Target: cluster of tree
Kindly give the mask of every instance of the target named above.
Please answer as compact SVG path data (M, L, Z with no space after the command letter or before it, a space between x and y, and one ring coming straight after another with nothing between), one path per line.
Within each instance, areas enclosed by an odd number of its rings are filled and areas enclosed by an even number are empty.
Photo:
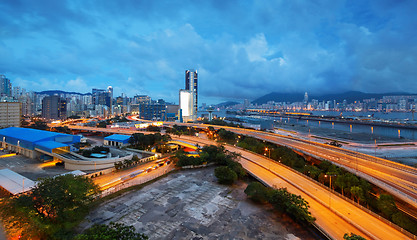
M278 161L298 171L302 172L307 162L303 157L297 154L289 148L283 146L279 146L262 141L252 137L242 136L237 145L237 146L253 152L267 156L276 161Z
M176 154L177 161L176 165L181 167L183 166L196 165L200 165L204 163L214 163L220 166L215 169L215 175L220 183L225 184L231 184L239 178L246 176L246 172L241 165L236 160L239 155L235 153L229 152L225 150L224 146L217 146L211 145L209 146L204 146L197 157L191 156L186 156L183 151L178 151Z
M34 120L33 124L29 125L26 125L26 127L31 128L42 130L47 130L48 128L47 123L45 121L39 120Z
M381 215L392 222L414 234L417 233L417 224L410 218L399 210L395 203L394 196L384 193L379 194L373 190L378 188L372 186L369 182L343 169L338 167L327 161L322 161L317 167L315 166L307 165L304 171L305 174L321 182L330 186L330 176L332 176L332 188L345 196L350 198L360 204ZM378 195L380 197L374 197Z
M281 212L285 212L291 216L297 221L301 223L311 223L315 221L315 219L309 211L309 206L308 202L298 195L293 194L288 192L286 188L274 189L265 186L258 182L251 182L247 187L244 192L252 199L258 202L267 202L271 204L278 210Z
M67 134L71 134L71 130L67 127L69 126L60 126L58 127L54 127L53 130L54 131Z
M101 146L96 146L91 149L88 149L80 151L81 155L85 157L90 157L92 153L99 153L106 154L111 150L107 147Z
M353 233L350 234L350 235L347 233L345 233L343 237L343 239L348 240L366 240L365 238L359 235L357 235Z
M111 123L110 124L110 120L102 120L98 122L97 123L96 127L99 128L106 128L108 124L109 126Z
M176 165L180 167L187 166L194 166L201 165L205 163L204 160L206 160L198 156L187 156L184 151L180 150L176 153L175 157L177 160Z
M222 128L216 131L216 132L218 136L218 140L224 142L231 144L232 144L236 143L238 135L233 132L226 130Z
M161 131L160 127L152 125L149 125L146 129L146 131L153 132L160 132Z
M193 127L181 126L175 124L172 128L166 127L168 128L165 128L167 134L171 134L176 135L179 137L182 135L196 136L194 135L199 132L198 131L197 129Z
M417 226L416 222L399 210L397 207L393 196L388 194L380 194L376 202L376 206L383 216L397 225L401 227L414 234L416 234L417 232Z
M223 120L218 118L215 118L210 121L208 119L204 119L202 122L202 123L207 124L222 126L237 127L242 127L243 129L243 126L239 124L236 124L231 122L227 122Z
M40 179L35 187L27 194L22 195L5 199L0 204L0 217L7 231L11 237L19 237L23 239L69 239L73 234L72 230L87 214L90 205L99 191L98 186L93 183L90 178L84 178L80 176L75 176L70 174L51 178Z
M167 141L171 140L171 138L168 134L162 135L159 133L152 134L134 133L129 140L129 142L134 148L142 150L148 150L154 147L159 148L161 148Z
M113 239L122 240L146 240L149 238L145 235L140 233L136 233L134 226L128 226L124 224L120 223L115 223L111 222L109 225L101 224L97 224L88 229L84 233L76 235L74 240L115 240Z
M330 186L330 181L332 181L332 189L351 199L377 213L381 214L386 218L390 220L399 226L415 234L417 233L417 224L410 218L397 209L395 202L392 196L385 194L381 194L379 198L374 197L379 194L373 191L377 188L365 180L360 178L353 174L327 161L323 161L317 165L312 164L287 147L279 146L261 141L257 139L250 137L241 136L240 140L237 144L238 146L251 151L268 156L272 159L280 162L326 185Z
M117 171L121 169L130 167L139 163L140 162L140 158L136 155L132 155L134 156L130 159L126 159L123 161L115 162L114 165Z
M218 180L220 184L233 184L233 182L246 176L246 172L243 168L240 163L236 162L239 155L235 153L229 152L225 150L224 146L217 146L211 145L209 146L205 146L202 148L202 152L199 156L204 160L202 161L213 162L221 166L217 167L215 170L215 175Z

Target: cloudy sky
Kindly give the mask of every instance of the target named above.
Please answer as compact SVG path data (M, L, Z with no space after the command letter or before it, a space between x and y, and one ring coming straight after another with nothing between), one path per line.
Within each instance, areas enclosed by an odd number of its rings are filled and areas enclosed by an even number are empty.
M110 85L114 88L116 96L122 93L132 96L136 94L148 94L154 99L163 98L169 101L178 102L178 90L184 87L184 73L186 69L198 69L200 102L214 103L223 100L253 99L273 91L280 92L307 92L315 94L356 90L368 92L406 91L417 93L417 1L385 0L329 1L293 0L212 0L166 0L71 1L57 0L1 0L0 5L0 74L4 74L12 80L13 85L36 91L57 89L71 91L90 92L92 88L105 88Z

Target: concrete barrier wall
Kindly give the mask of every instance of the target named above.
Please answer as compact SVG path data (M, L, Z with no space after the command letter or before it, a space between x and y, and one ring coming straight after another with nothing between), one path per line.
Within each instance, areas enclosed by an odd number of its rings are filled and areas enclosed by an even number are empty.
M124 157L118 158L110 158L97 160L93 160L89 157L88 160L80 160L66 159L68 158L63 159L65 162L65 169L72 170L97 170L101 169L112 168L114 167L114 163L126 160L128 159L130 160L133 156L133 154ZM59 157L63 158L62 156Z

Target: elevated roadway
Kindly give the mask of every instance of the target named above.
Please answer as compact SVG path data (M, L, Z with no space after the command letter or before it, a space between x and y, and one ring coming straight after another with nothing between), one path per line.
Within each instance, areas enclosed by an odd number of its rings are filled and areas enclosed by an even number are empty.
M262 140L274 143L279 145L286 146L304 154L314 157L321 160L327 160L343 168L364 178L387 191L411 205L417 208L417 169L412 167L353 151L307 140L288 136L248 129L212 125L181 123L166 123L166 125L179 125L190 126L203 129L210 126L216 129L223 128L238 134L249 136Z
M239 161L246 170L258 179L265 184L275 188L287 188L289 192L303 197L309 204L312 215L317 219L315 223L318 227L326 232L332 239L343 239L343 234L352 232L370 239L412 239L410 235L401 231L401 229L394 227L386 221L382 220L376 216L365 211L328 190L330 189L321 185L299 173L281 164L264 157L233 146L227 145L226 149L233 152L240 153L242 156ZM183 136L182 139L186 141L202 145L209 144L216 144L215 142L194 137Z
M271 142L280 145L288 147L302 153L316 158L322 160L327 160L355 174L364 178L409 204L417 208L417 169L412 167L353 151L299 138L266 132L240 128L204 124L184 123L165 122L164 125L175 125L189 126L204 129L210 126L216 129L223 128L238 134L249 136L262 140ZM138 133L138 131L121 129L95 128L90 127L74 126L69 125L69 129L121 134L129 134ZM142 132L148 135L149 132Z
M259 155L231 146L227 146L228 150L242 154L240 161L245 169L266 184L275 187L285 187L291 192L295 194L300 195L309 202L311 212L313 216L317 218L316 225L334 239L342 239L344 233L348 233L353 232L364 236L370 239L412 239L407 235L383 220L382 220L350 203L332 193L326 188L288 168L274 161L269 160ZM215 142L194 137L184 136L180 138L174 136L172 140L184 140L188 142L201 145L208 144L216 144ZM94 129L90 129L96 131L107 129ZM109 178L103 181L108 182Z

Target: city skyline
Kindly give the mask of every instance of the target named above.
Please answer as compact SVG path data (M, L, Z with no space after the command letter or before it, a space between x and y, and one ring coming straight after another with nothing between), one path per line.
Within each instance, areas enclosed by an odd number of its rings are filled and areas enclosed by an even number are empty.
M3 1L0 5L4 17L0 19L1 26L0 51L3 57L0 61L0 72L10 78L15 85L36 91L55 89L83 92L87 89L113 87L115 96L125 93L130 96L144 94L174 102L178 98L176 89L183 84L183 69L198 69L200 77L200 102L212 103L230 99L253 99L272 91L289 92L340 92L354 90L369 92L405 91L417 93L417 88L414 83L416 74L416 44L414 30L417 20L413 13L417 6L415 1L344 2L324 1L318 3L302 2L235 2L231 1L183 2L172 1L105 3L63 2L59 1L29 2Z

